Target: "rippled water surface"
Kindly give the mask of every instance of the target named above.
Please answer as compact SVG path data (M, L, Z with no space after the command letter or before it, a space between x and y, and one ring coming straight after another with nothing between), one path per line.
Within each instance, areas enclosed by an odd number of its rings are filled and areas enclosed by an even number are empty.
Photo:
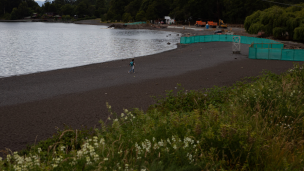
M103 26L82 25L58 23L0 23L0 77L6 77L25 74L71 67L129 58L159 53L165 51L175 49L180 39L176 33L161 31L139 30L125 30L107 29ZM170 41L171 45L166 44Z

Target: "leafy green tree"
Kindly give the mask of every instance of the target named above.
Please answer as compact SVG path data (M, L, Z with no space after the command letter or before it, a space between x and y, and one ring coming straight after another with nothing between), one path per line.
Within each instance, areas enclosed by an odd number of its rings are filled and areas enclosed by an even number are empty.
M1 0L0 3L1 14L3 12L4 15L6 12L6 6L8 1L6 0Z
M157 15L155 14L157 14L156 10L157 12L156 3L153 3L150 5L149 6L146 13L146 19L150 20L154 20L157 19Z
M107 11L106 8L100 8L102 7L98 8L95 12L95 16L99 16L98 17L102 15L106 14Z
M80 17L88 14L88 9L85 2L81 2L77 7L76 9L77 13Z
M114 20L115 14L112 9L110 9L107 14L107 20Z
M33 10L37 8L37 7L41 8L40 7L37 2L36 2L33 0L26 0L27 3L29 8L33 9Z
M266 34L271 35L278 38L287 36L296 40L304 41L304 35L303 31L304 23L304 9L297 8L291 7L287 8L277 7L279 6L274 6L270 8L263 11L258 11L247 17L245 21L245 28L248 33L252 34L256 34L260 31L264 31ZM302 5L304 6L304 2Z
M65 1L63 0L53 0L53 2L54 4L65 5Z
M133 20L133 18L130 13L125 13L122 18L123 22L129 22L129 21Z
M9 19L13 20L16 20L20 18L19 15L18 9L16 8L14 8L12 12L10 17L12 17Z
M58 13L60 8L57 8L57 5L52 3L49 7L49 11L47 12L53 12Z
M107 19L107 14L102 14L100 17L102 22L106 21Z
M62 6L61 9L61 14L64 15L73 15L74 14L74 10L73 6L69 4L66 4Z
M94 5L90 5L88 9L88 13L90 16L94 16L95 14L96 6Z
M105 8L105 0L96 0L96 5L95 3L96 7L97 8Z
M139 11L136 16L136 21L146 21L147 20L145 16L146 16L144 11Z
M18 8L18 14L19 18L24 18L22 17L30 16L31 15L30 10L28 7L27 2L21 2Z
M118 14L114 16L114 20L120 21L122 17L120 16L122 15Z
M143 0L141 4L140 11L147 11L147 10L149 6L149 5L153 3L153 0Z
M131 14L132 17L135 17L141 6L142 0L135 0L131 2L126 6L125 7L125 12Z

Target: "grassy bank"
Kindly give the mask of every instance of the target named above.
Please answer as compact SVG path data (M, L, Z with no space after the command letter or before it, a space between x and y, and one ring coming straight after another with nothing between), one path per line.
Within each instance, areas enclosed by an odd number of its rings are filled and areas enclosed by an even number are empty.
M176 90L168 92L166 97L157 97L157 103L151 106L146 113L137 109L130 111L126 110L118 114L112 112L111 106L107 104L110 114L107 123L100 121L101 129L88 129L76 130L68 128L61 130L52 138L37 144L19 152L13 152L6 150L7 158L0 160L0 170L130 170L147 170L151 171L174 170L192 171L211 170L303 170L304 164L303 133L304 115L304 73L303 66L296 65L293 69L281 75L265 72L258 78L248 78L230 87L215 88L199 91L187 91L178 86Z

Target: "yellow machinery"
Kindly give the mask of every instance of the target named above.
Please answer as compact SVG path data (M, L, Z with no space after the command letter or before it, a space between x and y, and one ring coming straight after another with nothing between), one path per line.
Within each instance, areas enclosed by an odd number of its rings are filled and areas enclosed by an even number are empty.
M227 28L227 24L224 24L223 20L220 19L219 22L219 28Z

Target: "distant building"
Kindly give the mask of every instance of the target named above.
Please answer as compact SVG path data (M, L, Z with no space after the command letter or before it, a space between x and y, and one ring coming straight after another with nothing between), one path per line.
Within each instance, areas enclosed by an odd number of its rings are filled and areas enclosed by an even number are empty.
M59 15L55 15L54 18L59 19L63 18Z
M48 12L46 13L47 17L51 17L49 18L53 17L54 13L55 12Z
M38 17L38 14L36 13L32 13L34 14L30 17L34 19Z
M165 16L164 19L165 17L166 24L174 24L175 23L175 19L173 19L169 16Z

